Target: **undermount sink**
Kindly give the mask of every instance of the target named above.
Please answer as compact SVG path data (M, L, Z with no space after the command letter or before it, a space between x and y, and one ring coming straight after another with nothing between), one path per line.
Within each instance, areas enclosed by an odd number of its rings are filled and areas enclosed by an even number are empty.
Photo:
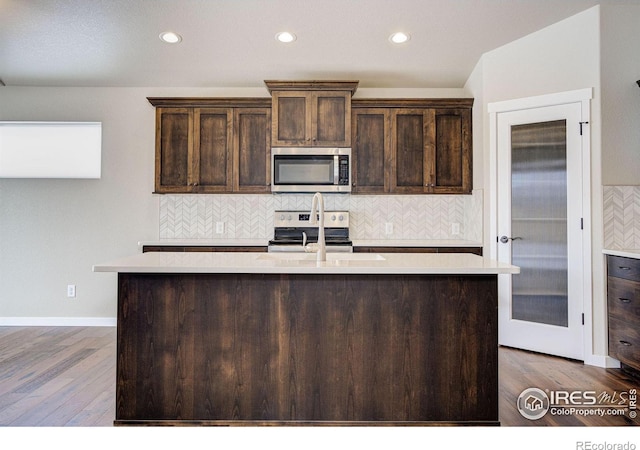
M282 253L272 253L260 254L257 259L265 261L279 261L283 262L304 261L309 261L316 262L317 256L315 253L306 253L284 252ZM381 254L367 253L326 253L326 262L335 261L385 261L386 259Z

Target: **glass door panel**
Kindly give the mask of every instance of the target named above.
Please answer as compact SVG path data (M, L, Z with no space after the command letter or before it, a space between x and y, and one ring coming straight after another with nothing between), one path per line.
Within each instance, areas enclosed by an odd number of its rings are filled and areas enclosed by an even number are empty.
M511 214L512 264L521 267L521 273L512 279L512 319L568 327L568 280L567 209L567 175L566 120L554 121L511 126Z

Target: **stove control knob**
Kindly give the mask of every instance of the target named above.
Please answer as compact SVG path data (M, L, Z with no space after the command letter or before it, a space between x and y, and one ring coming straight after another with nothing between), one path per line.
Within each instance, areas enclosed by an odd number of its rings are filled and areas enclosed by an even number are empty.
M334 215L331 216L331 221L335 221L336 220L336 216Z
M339 216L339 221L343 221L344 220L344 216L342 215Z
M281 214L279 219L282 220L286 219L285 218L284 214Z
M292 215L289 214L287 217L287 220L291 221L292 219Z

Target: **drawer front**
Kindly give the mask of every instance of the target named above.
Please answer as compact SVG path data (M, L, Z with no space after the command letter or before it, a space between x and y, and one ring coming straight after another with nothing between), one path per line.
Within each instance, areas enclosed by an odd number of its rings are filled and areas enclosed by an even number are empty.
M609 255L607 259L608 271L608 276L622 278L630 280L640 281L640 260L636 259Z
M607 284L608 315L616 318L640 324L640 282L613 277L608 277Z
M630 366L640 370L640 332L637 328L628 322L609 317L609 355Z

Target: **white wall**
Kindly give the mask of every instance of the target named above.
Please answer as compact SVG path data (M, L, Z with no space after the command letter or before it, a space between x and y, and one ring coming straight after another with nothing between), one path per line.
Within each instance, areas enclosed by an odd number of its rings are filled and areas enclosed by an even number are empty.
M604 157L602 161L602 185L640 185L640 89L635 81L640 79L640 5L602 5L601 10L601 20L602 36L601 40L602 104L602 148Z
M152 194L154 183L155 110L145 98L150 96L195 97L240 96L269 97L266 88L228 89L91 88L9 87L0 87L0 120L100 121L103 125L102 176L100 180L50 180L0 179L0 324L36 323L29 318L75 318L60 323L92 323L84 318L113 319L116 314L116 278L114 274L92 273L92 265L136 253L138 241L157 240L159 236L159 196ZM357 97L459 97L465 95L462 89L370 89L357 90ZM67 284L77 284L77 298L68 299L66 295Z
M95 318L116 317L116 288L114 275L92 273L92 265L116 257L136 252L138 239L157 237L157 198L153 197L154 109L145 99L145 91L139 89L39 88L4 87L0 91L0 120L102 121L103 125L102 178L98 180L52 180L0 179L0 317L86 317ZM77 297L69 299L66 295L66 284L77 284Z
M481 157L486 175L489 167L489 118L486 105L494 102L593 87L592 114L590 123L592 160L592 206L593 290L593 353L599 355L606 355L606 300L604 294L604 270L602 252L602 204L600 162L601 147L600 93L600 7L594 7L485 54L476 66L465 87L477 99L481 99L482 105L476 100L477 107L483 110L476 112L474 127L474 145L482 145L483 151L482 156L474 152L474 157ZM487 216L496 212L493 199L485 198L485 243L495 242L495 236L491 236ZM485 176L483 185L474 187L488 191L489 180Z

